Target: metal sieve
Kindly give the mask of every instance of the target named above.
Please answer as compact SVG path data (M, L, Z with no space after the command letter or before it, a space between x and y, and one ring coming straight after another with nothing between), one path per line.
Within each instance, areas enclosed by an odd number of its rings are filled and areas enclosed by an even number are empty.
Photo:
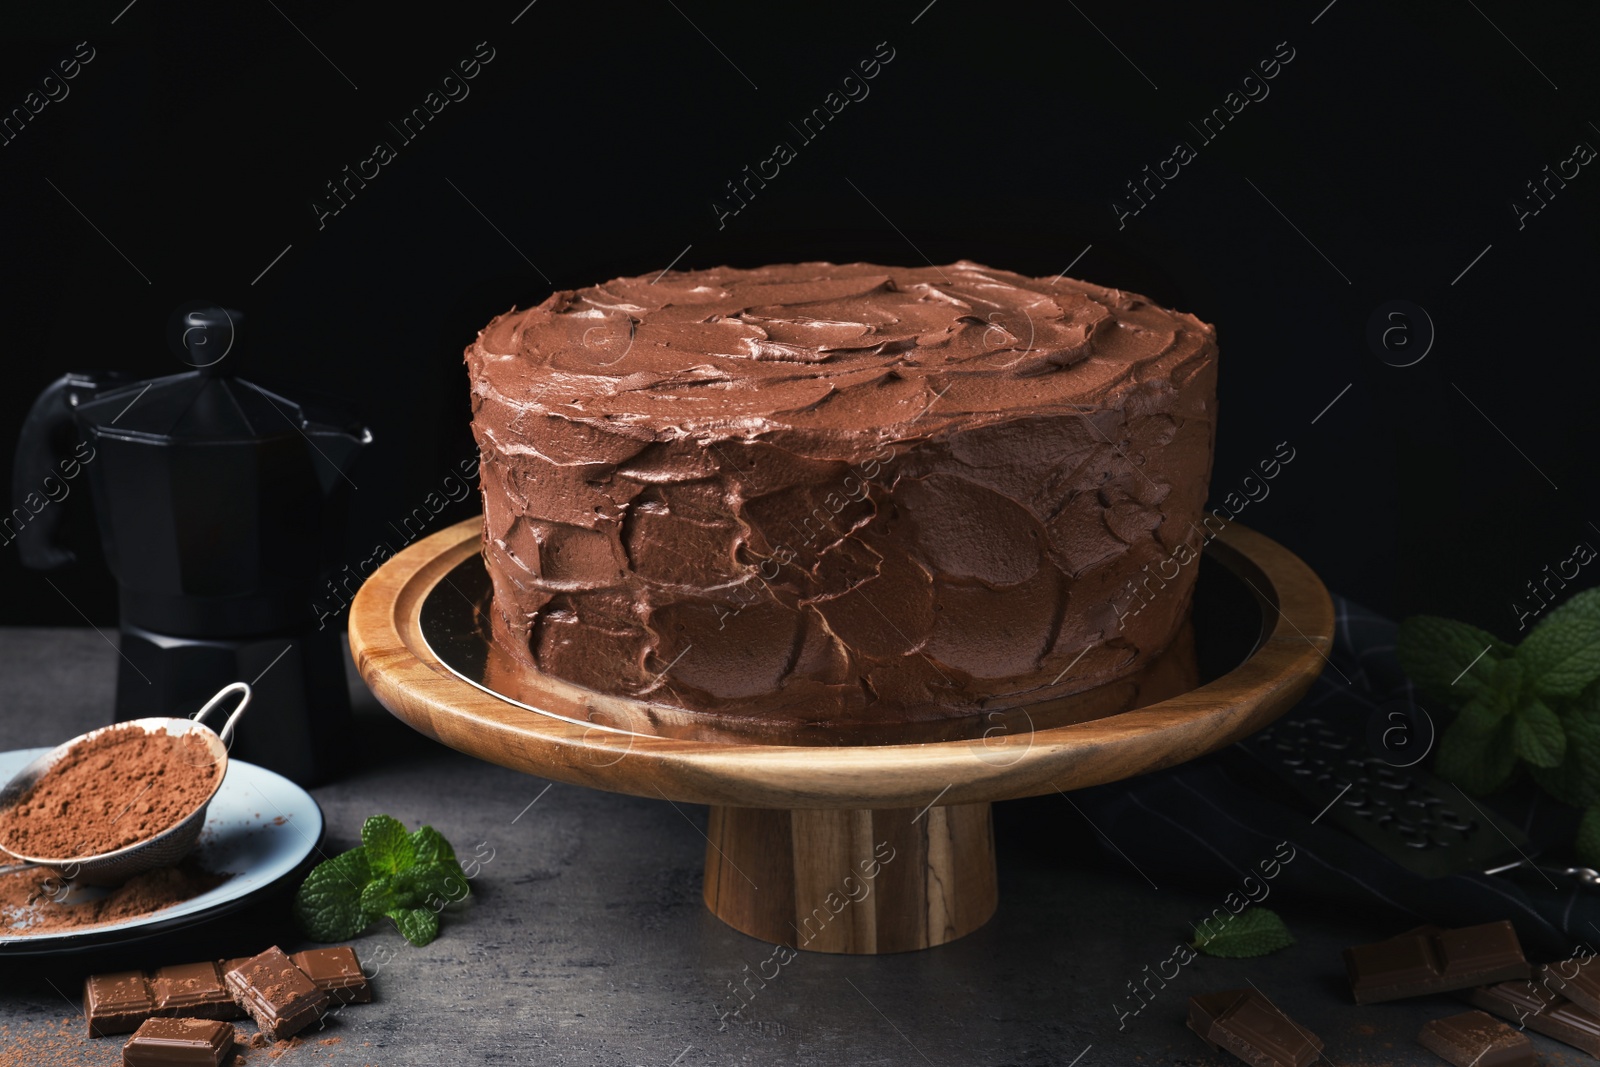
M251 687L244 682L235 682L218 691L192 718L151 717L125 721L90 731L59 745L29 763L0 790L0 813L9 809L76 744L116 731L142 729L148 733L161 731L173 736L195 733L204 740L207 757L219 767L210 793L196 809L172 826L151 838L102 854L76 857L43 857L20 854L0 844L0 852L32 865L52 869L65 879L86 885L114 886L147 871L175 864L194 847L203 828L207 809L226 773L233 728L251 700ZM202 720L233 693L243 695L218 735Z

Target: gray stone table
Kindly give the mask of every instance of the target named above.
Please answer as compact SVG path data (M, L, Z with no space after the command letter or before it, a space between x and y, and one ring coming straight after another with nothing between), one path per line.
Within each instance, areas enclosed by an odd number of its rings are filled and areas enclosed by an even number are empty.
M1331 914L1276 901L1299 943L1257 961L1198 958L1163 987L1153 981L1137 1015L1129 989L1162 967L1196 922L1221 904L1221 890L1144 877L1098 841L1096 831L1060 796L996 804L1001 904L994 919L966 939L924 952L872 958L802 954L780 966L768 946L721 925L699 902L705 809L553 784L476 761L423 739L379 708L351 672L352 691L364 739L342 779L312 790L328 817L327 855L356 844L362 819L378 811L437 827L464 853L492 851L466 904L447 909L441 936L426 948L411 948L387 922L355 941L364 959L380 961L377 1002L345 1010L328 1028L274 1060L266 1050L248 1053L252 1063L351 1065L539 1064L544 1065L891 1065L895 1066L1237 1064L1207 1048L1182 1025L1188 995L1253 982L1327 1042L1325 1062L1339 1066L1442 1063L1413 1042L1424 1020L1461 1009L1448 997L1357 1008L1343 980L1340 948L1394 932L1396 917ZM129 958L40 964L0 957L0 1065L120 1064L119 1039L69 1039L45 1056L22 1055L17 1041L71 1021L71 1035L82 1031L72 999L87 967L145 966L254 951L275 940L291 951L304 947L280 897ZM0 630L0 750L51 744L110 720L116 653L108 638L88 629ZM1585 1062L1588 1057L1536 1036L1546 1063Z

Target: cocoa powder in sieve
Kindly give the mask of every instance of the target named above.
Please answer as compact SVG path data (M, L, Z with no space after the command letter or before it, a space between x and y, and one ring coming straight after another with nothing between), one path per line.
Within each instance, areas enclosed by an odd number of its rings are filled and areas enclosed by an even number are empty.
M77 743L8 809L0 813L0 844L14 854L52 859L81 858L110 852L148 839L168 829L197 809L212 794L220 768L201 737L191 732L176 736L128 723Z

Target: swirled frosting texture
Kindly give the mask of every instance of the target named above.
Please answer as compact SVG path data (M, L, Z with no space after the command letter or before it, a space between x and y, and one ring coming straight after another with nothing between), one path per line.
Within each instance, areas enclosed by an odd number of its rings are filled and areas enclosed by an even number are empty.
M1186 614L1196 569L1179 545L1197 549L1213 446L1216 347L1213 327L1130 294L1066 278L1033 279L964 261L931 268L819 263L667 273L556 293L538 307L497 316L467 350L485 510L484 557L493 582L497 635L527 664L585 687L700 711L827 721L917 719L977 712L1081 690L1132 672L1169 643Z

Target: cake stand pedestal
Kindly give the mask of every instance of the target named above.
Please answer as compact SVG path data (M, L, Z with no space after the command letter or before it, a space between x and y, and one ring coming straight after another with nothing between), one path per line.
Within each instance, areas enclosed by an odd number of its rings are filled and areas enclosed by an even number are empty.
M885 953L930 947L961 937L987 922L999 904L990 803L976 803L915 809L771 809L711 806L703 897L709 909L732 927L762 940L815 951L850 953Z
M515 704L453 672L430 647L419 619L430 593L479 550L482 519L471 519L424 538L389 560L363 584L350 609L349 636L356 667L383 706L418 731L466 754L545 778L645 797L710 805L703 897L709 909L735 929L772 943L816 951L882 953L931 947L961 937L987 922L998 903L991 802L1098 785L1185 762L1258 731L1295 704L1320 672L1333 639L1334 614L1327 592L1310 567L1272 540L1234 523L1205 548L1256 602L1259 634L1252 651L1222 676L1167 700L1090 721L931 743L824 746L744 742L623 731L605 723L637 722L652 706L537 676Z

